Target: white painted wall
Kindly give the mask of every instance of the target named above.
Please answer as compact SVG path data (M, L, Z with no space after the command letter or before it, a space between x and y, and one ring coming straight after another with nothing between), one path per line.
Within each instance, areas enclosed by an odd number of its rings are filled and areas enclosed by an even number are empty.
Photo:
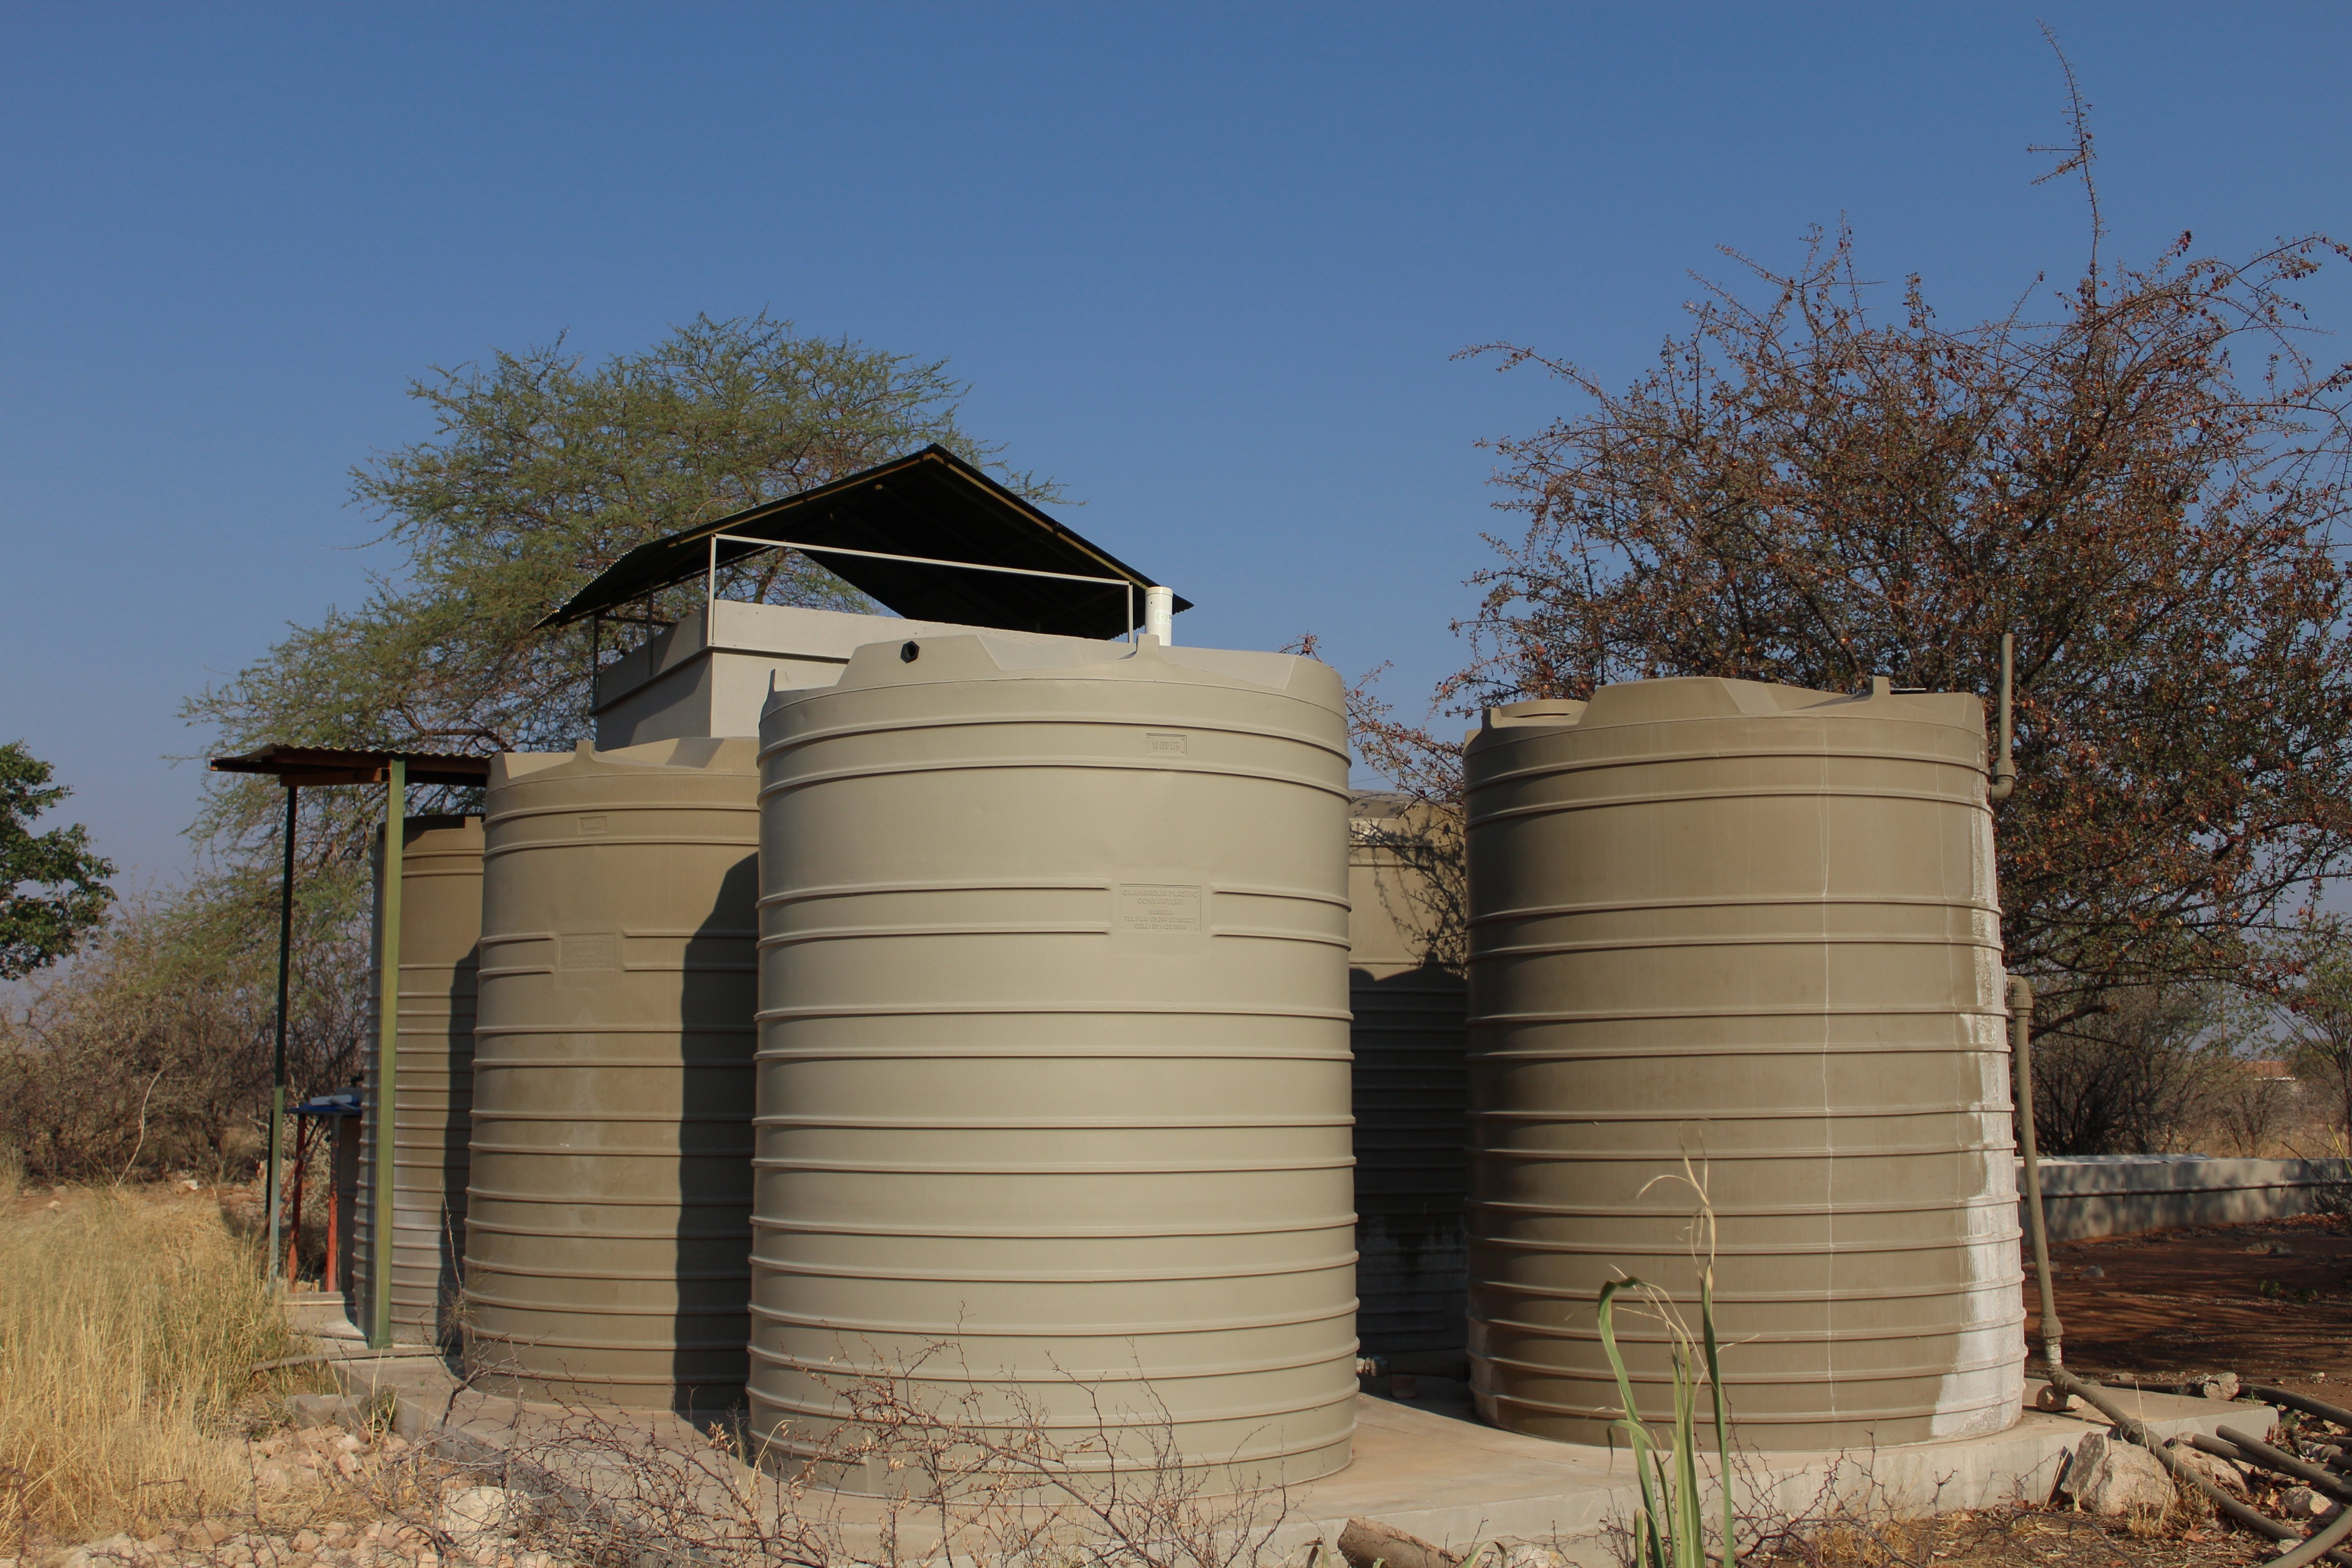
M2182 1155L2044 1158L2040 1165L2048 1236L2053 1240L2075 1240L2189 1226L2243 1223L2315 1212L2314 1196L2322 1186L2352 1182L2352 1162L2338 1160L2263 1160Z
M601 668L594 686L595 744L603 750L677 738L756 736L761 709L772 690L832 685L856 649L869 643L979 632L998 639L1059 644L1089 644L1090 640L864 614L722 601L712 605L708 636L702 613L694 613Z

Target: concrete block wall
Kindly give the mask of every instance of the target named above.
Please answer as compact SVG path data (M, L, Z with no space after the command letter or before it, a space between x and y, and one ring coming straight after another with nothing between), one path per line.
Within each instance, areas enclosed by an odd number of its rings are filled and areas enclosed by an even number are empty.
M2040 1163L2046 1222L2052 1240L2076 1240L2190 1226L2242 1223L2313 1213L2318 1188L2352 1182L2352 1162L2342 1160L2263 1160L2181 1154L2044 1158Z

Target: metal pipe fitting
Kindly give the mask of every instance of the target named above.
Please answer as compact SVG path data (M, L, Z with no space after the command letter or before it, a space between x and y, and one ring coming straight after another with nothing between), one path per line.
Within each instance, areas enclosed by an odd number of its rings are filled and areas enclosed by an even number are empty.
M2018 773L2013 758L2012 694L2014 636L2006 632L2001 637L2000 674L1998 700L1998 753L1987 792L1988 802L1996 803L2008 799L2013 790Z
M2021 976L2011 976L2008 982L2020 1145L2023 1166L2027 1226L2032 1252L2041 1309L2040 1331L2045 1365L2053 1372L2063 1367L2063 1330L2056 1308L2049 1258L2036 1137L2031 1040L2034 992L2030 983ZM2058 1394L2057 1409L2064 1409L2067 1391L2053 1379L2052 1386Z

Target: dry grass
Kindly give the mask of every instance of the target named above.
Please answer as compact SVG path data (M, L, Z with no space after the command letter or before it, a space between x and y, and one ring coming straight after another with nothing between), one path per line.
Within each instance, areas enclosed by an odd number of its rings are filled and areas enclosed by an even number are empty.
M115 1530L143 1531L163 1520L228 1510L251 1498L255 1480L245 1440L249 1427L302 1373L257 1380L251 1366L297 1350L259 1268L258 1248L229 1233L215 1205L196 1196L100 1189L53 1198L18 1198L0 1208L0 1551L37 1532L72 1540Z

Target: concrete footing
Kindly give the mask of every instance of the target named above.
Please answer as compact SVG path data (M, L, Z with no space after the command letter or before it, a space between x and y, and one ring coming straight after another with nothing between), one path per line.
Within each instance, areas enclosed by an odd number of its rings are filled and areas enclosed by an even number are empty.
M1615 1568L1623 1559L1613 1540L1638 1504L1637 1485L1627 1453L1518 1436L1472 1420L1461 1384L1422 1377L1410 1400L1359 1395L1353 1463L1342 1472L1246 1502L1212 1503L1199 1511L1236 1532L1253 1521L1271 1558L1297 1557L1318 1539L1332 1548L1349 1518L1372 1518L1456 1551L1494 1541L1537 1550L1512 1554L1513 1567ZM641 1479L624 1473L656 1455L693 1456L669 1472L710 1489L714 1507L755 1510L769 1525L789 1503L784 1487L729 1459L682 1418L605 1409L564 1412L533 1409L467 1391L443 1360L428 1352L374 1356L347 1338L323 1339L342 1391L355 1396L393 1395L397 1430L412 1440L435 1440L463 1462L509 1469L508 1483L562 1493L578 1510L605 1512L625 1529L625 1499L646 1494ZM1743 1517L1794 1521L1842 1507L1876 1517L1905 1517L2049 1500L2066 1461L2085 1433L2107 1429L2094 1411L2057 1415L2031 1408L2040 1384L2028 1382L2028 1411L2019 1424L1996 1436L1830 1453L1736 1454L1734 1482ZM938 1530L932 1507L809 1490L791 1505L865 1557L895 1528L903 1562L945 1553L908 1548L908 1531ZM2121 1405L2162 1436L2213 1432L2223 1423L2267 1436L2277 1418L2268 1405L2116 1390ZM981 1543L968 1526L955 1549L969 1552Z
M1547 1442L1370 1395L1359 1396L1354 1460L1346 1471L1249 1502L1213 1502L1197 1511L1222 1531L1264 1532L1266 1559L1298 1559L1315 1540L1331 1548L1349 1518L1372 1518L1459 1552L1480 1541L1538 1549L1511 1555L1518 1568L1613 1568L1624 1560L1614 1538L1638 1505L1637 1485L1626 1453ZM609 1411L550 1414L466 1391L438 1361L412 1359L344 1362L337 1370L352 1394L394 1393L403 1436L442 1443L454 1459L508 1470L502 1483L562 1493L580 1510L606 1513L626 1529L625 1498L643 1495L647 1457L664 1452L697 1456L671 1475L698 1475L719 1510L753 1508L769 1529L788 1501L777 1482L719 1458L703 1436L679 1418ZM2063 1415L2030 1411L2017 1426L1996 1436L1827 1454L1749 1454L1734 1458L1742 1517L1785 1521L1820 1518L1840 1507L1870 1517L1889 1519L2047 1500L2081 1436L2105 1425L2090 1413ZM894 1531L904 1552L917 1532L939 1532L935 1511L926 1505L810 1492L792 1505L866 1559ZM2269 1406L2126 1393L2130 1407L2159 1436L2211 1431L2223 1423L2267 1433L2276 1420ZM959 1526L958 1552L985 1557L984 1528ZM947 1555L935 1542L905 1556L909 1563Z
M1335 1546L1339 1529L1351 1515L1373 1518L1458 1550L1482 1539L1544 1543L1570 1563L1599 1568L1623 1561L1608 1539L1639 1504L1629 1455L1525 1436L1424 1409L1367 1396L1360 1400L1355 1461L1347 1470L1294 1491L1295 1538L1315 1533ZM2054 1415L2029 1408L2021 1423L1998 1436L1831 1453L1734 1455L1735 1481L1743 1515L1791 1521L1819 1516L1832 1504L1899 1518L2049 1499L2068 1457L2085 1432L2107 1428L2095 1412ZM2161 1436L2212 1432L2222 1423L2269 1432L2277 1418L2269 1406L2124 1392L2125 1407Z

